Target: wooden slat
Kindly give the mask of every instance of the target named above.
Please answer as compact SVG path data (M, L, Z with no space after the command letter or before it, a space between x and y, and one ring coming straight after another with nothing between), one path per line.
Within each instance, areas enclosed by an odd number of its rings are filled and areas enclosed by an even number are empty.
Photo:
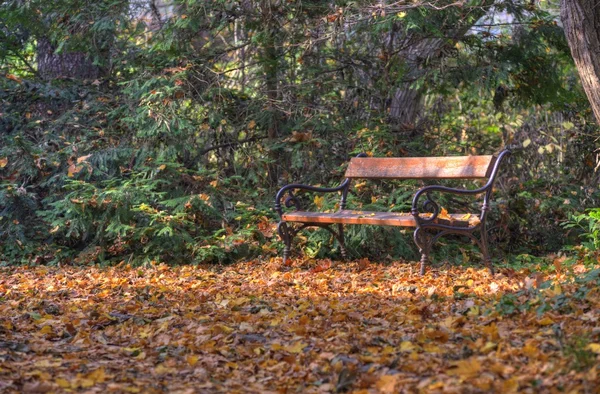
M298 211L285 213L282 220L292 222L333 224L335 223L350 224L357 224L380 225L410 227L417 227L414 218L410 213L382 212L376 212L349 210L343 210L333 213L326 213ZM476 216L472 215L465 221L465 214L451 214L452 220L438 219L436 223L452 225L458 227L469 227L469 219L476 221L478 220Z
M395 158L352 158L345 175L348 178L406 179L440 179L473 178L486 178L493 156L464 156L442 157L417 157Z

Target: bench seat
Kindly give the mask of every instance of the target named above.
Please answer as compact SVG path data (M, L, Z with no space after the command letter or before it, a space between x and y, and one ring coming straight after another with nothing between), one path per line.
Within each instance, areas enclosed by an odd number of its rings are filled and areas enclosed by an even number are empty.
M341 210L334 213L296 211L284 213L282 219L288 222L313 223L330 224L352 224L375 225L410 227L416 227L417 224L413 215L409 213L391 212L376 212L357 210ZM476 215L464 214L451 214L446 218L436 218L433 223L448 225L465 228L479 224L479 220Z

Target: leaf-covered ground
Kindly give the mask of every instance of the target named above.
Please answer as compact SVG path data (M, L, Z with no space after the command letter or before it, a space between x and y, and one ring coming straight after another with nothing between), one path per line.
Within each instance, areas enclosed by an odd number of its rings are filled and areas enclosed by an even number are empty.
M331 264L329 260L297 262L287 271L279 271L279 259L220 267L169 267L161 264L147 268L33 267L5 268L0 271L0 392L241 392L268 393L352 392L359 393L438 392L595 392L600 384L598 369L600 301L594 281L598 273L579 265L566 269L559 265L548 274L502 269L493 277L484 269L457 267L432 268L424 277L419 277L414 263L375 264L364 260ZM589 279L572 282L574 277Z

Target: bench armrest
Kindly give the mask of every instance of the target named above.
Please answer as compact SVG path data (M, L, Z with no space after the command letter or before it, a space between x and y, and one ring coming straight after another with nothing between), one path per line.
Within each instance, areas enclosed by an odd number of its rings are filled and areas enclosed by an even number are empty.
M503 159L511 154L511 150L505 149L497 156L490 173L488 180L485 185L479 188L471 190L452 188L439 185L432 185L421 188L414 196L411 210L411 214L414 216L418 226L433 222L438 217L440 209L438 205L433 199L430 194L432 192L438 192L455 194L460 195L475 195L485 193L480 220L483 223L485 219L489 205L494 183ZM418 206L419 200L423 194L428 198L423 204L423 209L432 209L433 213L431 217L425 218L420 216Z
M281 217L283 214L281 203L282 198L287 192L288 196L284 202L284 206L288 208L294 206L298 211L303 210L300 202L294 193L294 190L302 190L321 193L330 193L342 191L342 201L345 202L346 197L350 180L346 179L343 183L336 187L332 188L326 188L300 184L290 184L283 187L277 192L275 199L275 209Z
M424 223L423 224L435 221L440 213L440 206L435 202L430 193L437 192L447 193L461 195L474 195L486 193L486 202L489 197L489 191L491 191L492 182L488 182L485 186L474 190L452 188L439 185L433 185L424 187L417 191L413 199L411 212L418 224ZM423 204L423 209L430 209L434 211L431 216L426 218L419 215L419 207L418 207L420 198L424 195L427 197Z

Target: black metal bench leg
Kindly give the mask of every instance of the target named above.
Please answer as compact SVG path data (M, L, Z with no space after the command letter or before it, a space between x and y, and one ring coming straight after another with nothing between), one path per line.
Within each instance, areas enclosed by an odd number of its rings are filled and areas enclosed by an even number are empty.
M291 245L293 237L288 226L285 222L279 222L277 229L279 235L281 239L284 243L283 258L283 264L285 265L290 255L291 251Z
M345 245L344 233L343 224L339 223L341 224L338 224L338 232L339 236L338 241L339 242L341 255L343 260L348 260L348 254Z
M429 261L429 258L431 246L431 236L426 231L421 228L417 228L414 233L414 240L418 248L421 255L420 266L420 274L422 277L425 273L425 269Z

